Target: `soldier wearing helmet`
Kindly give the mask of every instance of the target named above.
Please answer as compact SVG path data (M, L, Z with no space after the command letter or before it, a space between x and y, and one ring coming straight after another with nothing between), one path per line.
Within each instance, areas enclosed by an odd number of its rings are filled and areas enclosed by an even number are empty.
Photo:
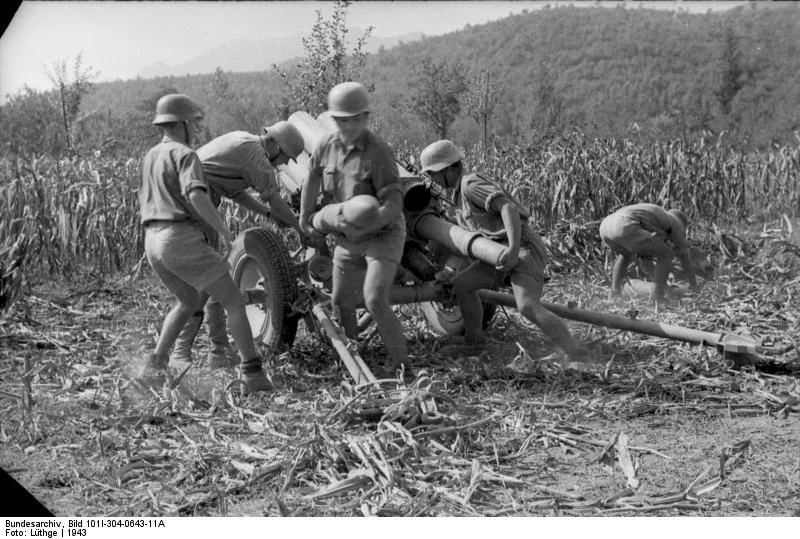
M210 184L212 200L217 207L223 196L246 209L267 217L273 217L280 224L292 227L304 240L304 234L295 215L286 201L282 198L277 173L277 167L296 160L304 148L304 141L299 131L287 121L280 121L264 128L262 134L257 135L242 131L229 132L210 141L197 150L205 180ZM211 370L227 366L236 359L227 337L225 313L221 306L212 300L205 304L205 309L196 311L177 339L171 358L190 362L193 343L205 317L207 323L210 343L206 366ZM251 195L250 189L258 193L260 200Z
M191 147L194 141L194 127L203 117L200 107L184 94L168 94L157 102L154 124L159 126L163 133L161 142L149 150L143 159L142 178L139 191L140 217L144 232L145 253L151 266L162 282L176 297L177 301L165 319L154 351L148 357L144 370L146 377L166 377L169 370L169 353L179 332L194 313L201 309L209 295L222 305L231 320L232 332L240 353L242 379L248 392L268 390L271 386L262 368L262 360L256 351L242 296L229 274L224 256L213 247L208 238L212 232L221 239L224 251L230 251L231 235L209 196L210 188L204 176L200 160Z
M482 172L468 173L463 168L463 154L451 140L439 140L424 148L420 156L422 171L438 184L453 191L453 204L456 209L456 220L461 227L480 234L505 246L495 267L477 260L455 276L452 285L465 325L465 343L474 346L484 346L487 342L482 326L483 309L477 291L481 289L490 289L510 281L519 312L540 327L566 354L575 367L589 361L585 351L576 343L564 321L541 305L540 300L543 288L546 259L546 248L541 238L531 225L529 211L494 180Z
M623 207L602 220L599 231L601 238L617 256L612 273L610 297L621 297L628 266L635 254L655 259L654 284L653 296L657 303L666 301L667 279L672 270L672 259L676 255L680 258L686 276L692 290L698 289L694 268L686 235L689 219L683 211L676 209L667 210L660 206L648 203L641 203Z
M356 305L359 299L353 290L362 290L365 305L374 318L390 359L389 367L393 372L402 367L409 374L407 347L401 323L392 310L389 301L389 291L398 270L405 241L405 223L402 211L402 188L393 152L385 142L366 127L370 110L367 88L356 82L346 82L331 88L328 97L328 112L335 122L338 130L321 140L310 159L310 175L302 187L301 198L300 224L309 236L323 238L325 232L332 232L337 243L333 256L334 269L332 285L332 299L334 310L349 337L357 337ZM320 190L326 202L342 203L342 211L356 213L346 219L347 225L337 231L315 229L313 218ZM368 196L375 199L373 204L363 203ZM359 212L366 212L371 217L359 216Z

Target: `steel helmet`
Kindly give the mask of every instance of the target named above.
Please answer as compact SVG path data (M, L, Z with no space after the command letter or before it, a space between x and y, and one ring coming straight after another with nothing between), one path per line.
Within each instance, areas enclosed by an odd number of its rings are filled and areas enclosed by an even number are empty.
M668 212L679 219L685 228L688 227L690 221L688 215L684 212L678 209L672 209Z
M421 172L437 172L449 166L462 160L463 156L461 152L451 140L440 140L429 145L421 152L420 159L422 168Z
M356 82L344 82L333 87L328 94L328 111L331 116L336 117L345 117L354 116L364 112L369 112L369 103L368 92L365 86Z
M281 149L290 159L295 161L304 149L305 143L300 131L293 125L286 121L280 121L270 126L264 128L265 133L275 141Z
M183 94L167 94L159 99L156 105L156 114L152 124L158 125L167 123L189 121L203 118L204 115L200 106L187 96Z

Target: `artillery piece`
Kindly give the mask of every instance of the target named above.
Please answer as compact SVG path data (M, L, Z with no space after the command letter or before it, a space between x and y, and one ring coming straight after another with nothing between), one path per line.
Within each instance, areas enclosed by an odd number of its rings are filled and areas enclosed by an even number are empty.
M255 338L275 350L291 346L301 319L318 334L327 338L336 350L357 388L380 384L359 354L357 349L331 317L328 293L331 273L330 259L310 248L301 248L292 256L279 236L269 229L257 227L243 231L235 241L229 258L234 280L245 297L248 315ZM435 207L436 197L424 180L398 162L398 171L404 186L404 207L408 234L398 278L390 293L392 305L419 304L428 322L437 333L455 335L463 332L463 322L449 285L437 278L443 268L461 269L475 258L495 266L503 246L476 233L468 231L448 221ZM546 308L565 319L713 347L724 353L738 355L780 355L792 349L791 345L776 347L736 334L701 331L644 320L633 319L566 306L543 303ZM299 191L308 174L308 158L319 140L329 131L335 128L332 119L323 114L317 120L303 112L296 112L288 119L304 136L305 151L295 162L283 167L280 176L285 187L291 192ZM398 383L392 391L383 394L383 403L398 403L414 393L422 422L433 423L441 419L425 387L429 380L424 376L409 388ZM483 290L478 294L484 302L484 325L488 327L498 305L515 307L514 296L499 290ZM360 323L363 327L369 323L368 315ZM353 385L345 384L352 395Z

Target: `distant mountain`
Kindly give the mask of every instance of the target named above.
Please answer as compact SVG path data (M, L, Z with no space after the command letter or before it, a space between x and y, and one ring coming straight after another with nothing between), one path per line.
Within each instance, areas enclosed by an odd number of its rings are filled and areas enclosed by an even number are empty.
M279 64L304 55L301 34L295 36L252 41L233 41L203 53L185 62L173 65L157 62L142 69L136 76L143 78L211 73L219 67L228 72L253 72L271 70L273 64ZM388 49L403 43L407 43L422 39L425 35L421 33L410 33L399 36L387 37L372 36L366 43L365 52L374 53L383 48ZM350 34L358 36L363 35L363 30L353 29Z

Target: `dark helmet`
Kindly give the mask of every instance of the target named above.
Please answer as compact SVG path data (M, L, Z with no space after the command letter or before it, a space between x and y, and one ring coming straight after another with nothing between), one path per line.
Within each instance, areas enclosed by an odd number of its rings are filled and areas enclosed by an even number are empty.
M169 94L160 98L156 105L156 114L152 124L159 125L167 123L189 121L203 118L204 116L201 107L187 96L183 94Z
M264 127L265 133L275 141L279 146L284 154L286 154L290 159L295 161L304 149L305 144L302 136L299 130L293 125L286 121L280 121L268 127Z
M451 140L439 140L429 145L421 152L420 159L422 168L421 172L437 172L449 166L462 160L463 154Z
M369 101L368 92L365 86L357 82L344 82L333 87L328 94L328 111L331 116L336 117L344 117L355 116L363 112L369 112Z

